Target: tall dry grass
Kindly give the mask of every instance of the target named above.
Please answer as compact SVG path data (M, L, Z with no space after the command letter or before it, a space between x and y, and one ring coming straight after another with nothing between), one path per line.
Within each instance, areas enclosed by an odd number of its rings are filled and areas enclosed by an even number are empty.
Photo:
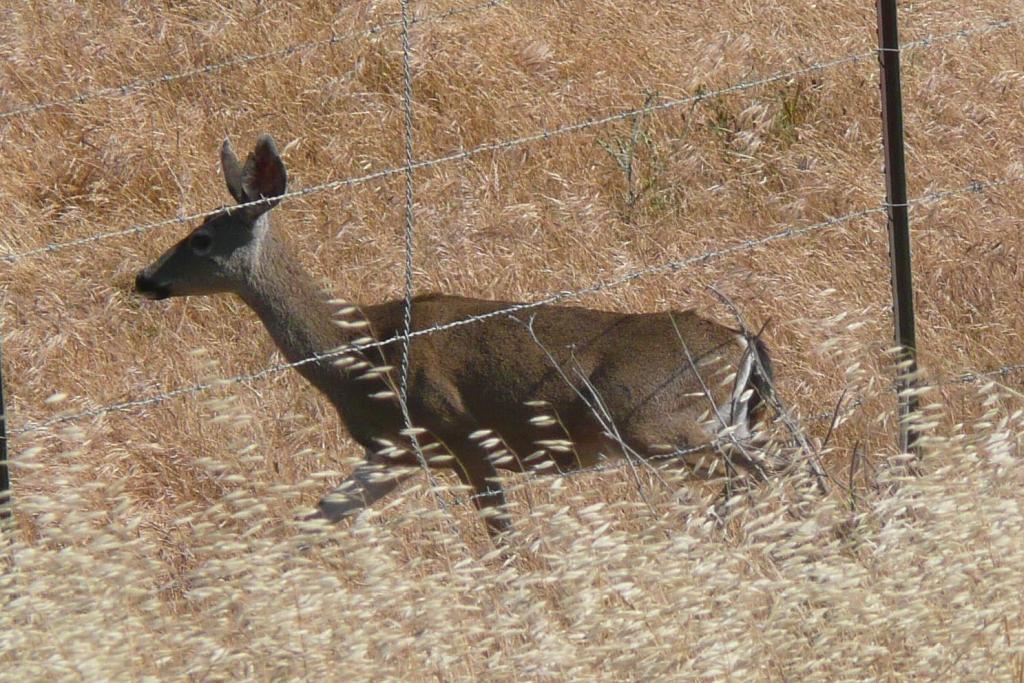
M799 417L829 410L844 390L864 401L831 436L824 463L840 485L824 500L802 500L788 482L754 492L723 531L706 521L708 491L688 486L672 493L644 477L642 497L628 472L519 482L514 491L520 555L505 567L465 505L441 515L422 485L324 538L303 539L288 521L339 478L358 454L331 411L299 378L286 373L13 438L16 516L2 591L0 677L29 679L550 679L1022 679L1020 385L1013 375L993 386L946 384L930 395L933 437L921 477L903 478L893 443L887 237L878 217L589 296L586 305L633 311L693 305L729 321L705 287L714 283L766 330L777 363L779 392ZM528 300L638 268L877 204L883 198L876 66L868 60L705 102L417 172L417 287L477 296ZM107 98L0 119L0 250L17 252L226 203L215 152L226 134L243 150L263 130L276 135L297 188L401 164L400 37L391 30ZM678 97L874 47L871 3L638 3L514 0L414 28L416 153L422 158L642 105L651 94ZM265 366L281 360L253 316L229 298L143 303L129 293L134 272L179 237L184 227L168 227L17 261L1 270L10 427ZM0 111L395 20L398 3L242 2L228 6L202 0L174 3L0 2ZM913 215L922 365L936 379L1021 361L1019 184L918 208ZM1014 28L910 52L903 59L911 195L1020 174L1022 34ZM401 292L403 187L395 178L288 201L275 211L277 226L306 248L303 262L342 296L369 303ZM1020 15L1020 2L924 2L901 7L904 40ZM421 18L457 6L449 2L413 2ZM622 151L634 140L632 181L622 169ZM822 439L828 423L806 421L808 435Z

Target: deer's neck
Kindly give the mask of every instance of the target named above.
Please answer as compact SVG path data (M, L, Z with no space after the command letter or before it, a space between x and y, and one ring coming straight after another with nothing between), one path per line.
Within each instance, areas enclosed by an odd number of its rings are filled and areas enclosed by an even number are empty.
M329 304L327 295L294 256L286 243L268 230L262 235L258 258L251 279L239 294L244 301L259 317L287 361L292 363L326 353L348 342L356 334L339 328L333 321L335 306ZM336 383L337 373L329 360L301 364L296 369L312 383L326 393Z

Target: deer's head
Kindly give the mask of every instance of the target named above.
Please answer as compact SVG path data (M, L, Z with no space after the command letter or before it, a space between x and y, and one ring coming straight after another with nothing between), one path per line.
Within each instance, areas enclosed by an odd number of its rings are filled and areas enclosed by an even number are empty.
M286 191L287 177L285 167L270 136L262 135L242 166L226 139L223 144L221 154L222 167L228 190L240 206L220 210L206 217L202 224L137 275L135 286L140 295L153 299L161 299L178 296L224 293L239 293L258 266L261 244L269 227L266 213L279 202L278 197Z

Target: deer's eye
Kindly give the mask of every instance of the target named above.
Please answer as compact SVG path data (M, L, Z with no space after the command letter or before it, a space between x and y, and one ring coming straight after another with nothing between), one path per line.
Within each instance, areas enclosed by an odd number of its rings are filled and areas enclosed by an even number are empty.
M193 251L200 255L204 255L209 252L212 245L212 239L208 234L202 233L198 233L190 237L189 244Z

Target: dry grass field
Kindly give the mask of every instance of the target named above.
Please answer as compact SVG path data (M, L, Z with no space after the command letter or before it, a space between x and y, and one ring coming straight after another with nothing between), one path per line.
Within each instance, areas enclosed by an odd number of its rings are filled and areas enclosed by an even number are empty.
M835 483L822 499L785 479L741 499L724 529L707 518L713 489L692 482L673 486L624 470L573 477L510 478L519 552L505 563L457 492L441 511L423 478L357 519L308 538L293 522L361 456L328 404L290 370L20 433L49 419L263 369L282 360L255 316L230 296L148 303L131 294L133 275L189 229L175 223L4 262L0 272L4 364L16 504L0 587L0 680L749 680L788 681L933 680L1024 681L1024 481L1021 375L949 383L959 375L1023 362L1024 192L1011 182L918 205L912 213L922 368L939 385L925 395L929 436L920 476L908 476L895 450L888 247L884 215L877 214L589 294L583 304L623 312L693 307L730 324L708 285L725 292L764 334L774 354L779 392L811 441L821 447L837 400L856 401L819 453ZM0 0L0 113L0 187L0 251L10 255L227 204L217 151L225 135L244 153L263 131L276 136L295 190L402 165L402 59L397 0L138 3ZM416 289L524 301L879 205L884 199L876 61L871 56L733 93L433 166L416 172ZM444 15L470 0L412 0L416 156L424 159L723 87L872 50L875 43L873 2L514 0ZM904 92L911 197L1024 176L1024 32L1016 25L907 51ZM302 260L337 296L370 303L402 294L404 178L395 175L283 201L273 220L302 251ZM923 0L900 8L904 42L1021 16L1022 2ZM277 49L270 57L75 101L76 95Z

